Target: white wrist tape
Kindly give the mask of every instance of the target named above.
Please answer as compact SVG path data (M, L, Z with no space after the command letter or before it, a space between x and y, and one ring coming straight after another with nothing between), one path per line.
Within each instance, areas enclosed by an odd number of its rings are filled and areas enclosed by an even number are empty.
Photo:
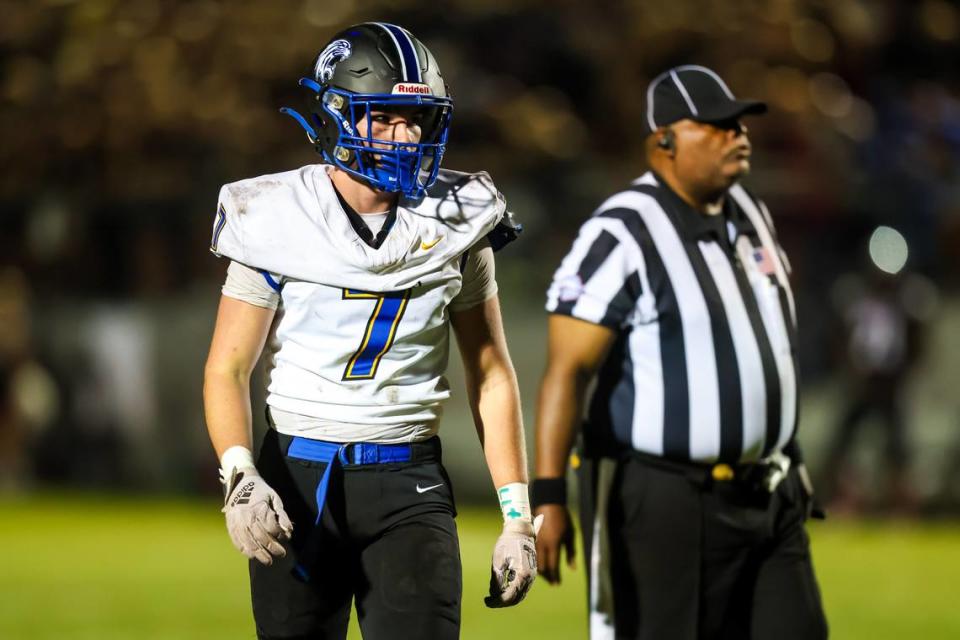
M498 498L505 523L521 520L532 521L532 517L528 491L528 485L525 483L510 483L498 489Z
M247 448L242 446L234 446L227 449L222 456L220 461L221 467L221 475L225 482L232 477L234 469L249 467L255 467L255 464L252 452Z

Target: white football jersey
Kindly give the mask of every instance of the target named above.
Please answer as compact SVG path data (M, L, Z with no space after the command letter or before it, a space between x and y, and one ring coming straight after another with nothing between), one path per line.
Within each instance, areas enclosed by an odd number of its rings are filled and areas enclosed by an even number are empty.
M400 201L395 222L378 250L359 239L338 201L324 165L312 165L296 171L244 181L223 187L211 250L265 272L278 287L281 299L269 347L268 402L279 430L322 440L397 442L425 439L435 433L449 389L444 377L449 355L449 304L461 289L461 259L464 253L495 226L504 213L505 203L486 174L467 175L442 170L439 181L422 201Z

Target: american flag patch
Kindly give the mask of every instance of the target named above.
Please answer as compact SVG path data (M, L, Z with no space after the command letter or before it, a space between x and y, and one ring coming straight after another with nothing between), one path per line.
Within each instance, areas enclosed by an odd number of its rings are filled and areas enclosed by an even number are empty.
M756 266L760 272L767 276L774 275L776 271L776 267L774 261L766 247L758 247L753 250L753 258Z

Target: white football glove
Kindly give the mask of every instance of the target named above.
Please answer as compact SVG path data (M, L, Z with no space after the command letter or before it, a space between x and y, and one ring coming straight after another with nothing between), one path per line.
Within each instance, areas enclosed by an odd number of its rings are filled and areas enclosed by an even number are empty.
M537 561L535 541L544 517L540 515L535 518L532 524L527 520L506 522L502 533L496 543L493 554L490 587L490 593L484 600L487 607L494 608L509 607L518 604L526 595L537 576Z
M274 557L283 557L287 554L281 542L291 539L293 526L283 507L280 497L260 476L254 467L234 468L226 486L226 499L222 510L226 515L227 529L234 546L246 556L268 566L272 564Z

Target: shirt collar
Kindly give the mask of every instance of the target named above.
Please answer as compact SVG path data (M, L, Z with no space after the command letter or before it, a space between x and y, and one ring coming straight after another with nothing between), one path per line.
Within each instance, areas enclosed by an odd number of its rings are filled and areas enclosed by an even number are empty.
M342 208L356 233L365 243L375 249L380 247L396 220L397 212L397 205L395 204L389 209L388 216L378 234L375 236L364 221L362 216L351 207L331 182L335 193Z
M744 235L756 236L757 232L747 217L729 194L724 199L722 212L715 215L707 215L696 210L671 189L669 185L655 172L651 172L666 196L666 202L675 226L685 241L695 242L709 239L726 242L730 241L728 230L728 222L734 227L737 236Z

